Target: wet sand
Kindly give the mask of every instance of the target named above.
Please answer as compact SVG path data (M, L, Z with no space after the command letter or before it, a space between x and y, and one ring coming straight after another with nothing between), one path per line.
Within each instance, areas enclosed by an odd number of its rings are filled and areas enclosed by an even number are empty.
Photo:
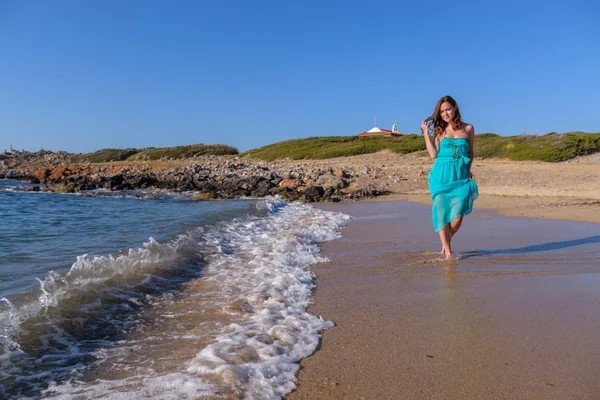
M324 244L323 252L332 261L311 267L317 275L317 288L310 311L335 322L337 326L324 332L321 349L302 362L298 389L285 397L290 400L313 399L600 399L600 391L600 298L600 225L591 223L508 217L486 209L478 209L465 219L463 227L453 242L453 250L462 253L462 259L452 262L439 261L439 240L431 225L429 206L399 200L318 205L324 209L343 212L356 217L342 232L342 239Z

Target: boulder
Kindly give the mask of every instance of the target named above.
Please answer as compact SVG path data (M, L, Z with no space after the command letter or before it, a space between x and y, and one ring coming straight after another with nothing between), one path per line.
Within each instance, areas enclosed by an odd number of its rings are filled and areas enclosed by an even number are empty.
M301 182L299 180L295 179L291 179L287 178L289 179L283 179L280 183L279 181L279 186L282 187L291 189L295 189L299 187L301 184Z
M51 170L47 168L41 168L43 169L39 169L33 172L33 174L38 180L43 182L44 181L51 175Z
M317 202L321 200L325 192L325 191L322 186L308 186L304 192L304 195L307 202Z
M49 177L50 179L55 180L60 180L65 177L69 175L71 171L68 166L61 166L54 168Z
M318 177L316 181L316 185L325 188L341 189L345 188L349 185L347 181L343 178L341 176L337 176L331 173L327 173Z

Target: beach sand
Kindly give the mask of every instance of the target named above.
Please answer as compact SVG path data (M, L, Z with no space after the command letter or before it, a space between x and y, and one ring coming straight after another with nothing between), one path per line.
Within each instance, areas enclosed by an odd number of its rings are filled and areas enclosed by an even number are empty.
M451 262L439 261L440 242L431 224L430 206L402 201L368 201L352 203L317 205L323 209L345 213L355 217L342 231L343 238L323 244L323 252L331 261L313 266L317 287L310 311L336 323L335 327L325 331L320 349L301 363L298 389L285 397L289 400L316 399L600 399L600 346L597 334L600 328L600 225L591 223L503 216L492 210L479 208L466 218L463 226L453 241L453 250L462 254L462 259ZM534 205L520 211L530 215L538 209ZM589 212L582 218L594 221Z

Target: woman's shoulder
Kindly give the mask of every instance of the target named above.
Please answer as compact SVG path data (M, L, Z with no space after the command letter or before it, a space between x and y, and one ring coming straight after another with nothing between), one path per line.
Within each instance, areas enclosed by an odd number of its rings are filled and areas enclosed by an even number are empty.
M473 135L474 133L474 128L472 124L467 123L463 123L464 128L465 132L469 135Z
M463 122L463 124L465 131L469 132L473 132L474 130L474 129L473 125L465 122Z

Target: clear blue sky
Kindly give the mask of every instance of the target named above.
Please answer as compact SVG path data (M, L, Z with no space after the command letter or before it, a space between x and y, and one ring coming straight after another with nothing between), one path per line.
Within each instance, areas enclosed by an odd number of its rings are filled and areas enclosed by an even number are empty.
M374 115L380 127L390 129L395 120L400 131L417 133L421 121L431 113L438 98L449 93L458 101L464 119L474 125L478 133L492 132L504 135L574 131L600 132L600 1L388 1L229 1L223 0L167 1L100 0L0 1L0 151L12 145L17 149L44 149L89 152L104 148L157 147L199 143L223 143L237 147L241 151L288 139L313 136L352 135L372 128Z

